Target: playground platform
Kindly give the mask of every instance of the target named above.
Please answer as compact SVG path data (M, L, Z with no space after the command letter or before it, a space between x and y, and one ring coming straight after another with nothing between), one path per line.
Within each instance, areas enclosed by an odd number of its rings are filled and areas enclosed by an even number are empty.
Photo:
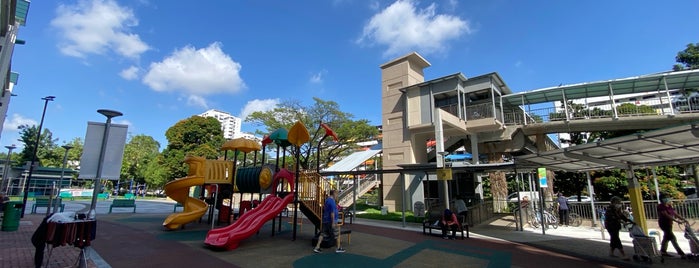
M230 251L213 251L205 247L203 241L212 224L204 221L187 224L183 230L167 231L163 229L162 222L172 211L173 203L138 200L139 212L106 214L108 203L97 205L97 235L88 251L88 267L317 267L321 266L348 267L556 267L642 267L648 265L608 257L608 241L602 239L600 230L589 227L561 227L544 235L538 229L527 229L515 232L509 219L500 219L471 228L471 239L444 240L439 237L422 235L421 224L357 219L343 228L352 229L351 244L343 235L343 245L348 251L337 255L331 248L319 253L313 253L311 244L314 228L308 221L297 227L297 236L293 241L293 229L287 218L283 218L280 233L277 224L273 237L271 221L262 228L259 233L243 241L237 249ZM25 214L17 231L0 233L0 267L33 267L34 248L29 240L45 214ZM75 267L81 250L69 245L53 249L48 265L42 267ZM697 263L677 258L670 258L665 261L664 267L686 267ZM627 254L632 254L631 240L626 233L621 233ZM66 212L86 205L78 202L67 202ZM686 240L680 239L680 245L688 247ZM683 236L677 232L678 239Z

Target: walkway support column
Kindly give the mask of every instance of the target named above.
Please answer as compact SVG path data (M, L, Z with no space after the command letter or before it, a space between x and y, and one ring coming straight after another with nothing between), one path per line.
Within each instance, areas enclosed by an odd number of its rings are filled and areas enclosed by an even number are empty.
M644 233L647 234L647 230L646 217L645 212L643 208L643 199L641 193L640 185L637 179L634 175L633 167L628 166L627 171L628 189L631 202L631 205L634 217L634 221L637 225L641 227Z

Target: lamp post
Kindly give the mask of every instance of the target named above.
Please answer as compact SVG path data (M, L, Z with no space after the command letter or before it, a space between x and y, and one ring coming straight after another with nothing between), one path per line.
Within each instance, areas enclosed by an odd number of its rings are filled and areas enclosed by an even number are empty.
M104 133L102 140L100 152L97 167L97 172L94 181L94 186L92 200L90 209L87 216L89 218L95 218L94 212L96 214L95 210L98 193L100 192L101 188L100 180L102 175L102 165L104 160L108 137L112 118L124 115L122 113L117 111L105 109L100 109L96 111L106 117L107 117Z
M58 200L61 198L60 195L62 187L62 183L64 176L65 169L67 164L67 157L69 150L73 148L73 146L68 145L64 145L61 147L65 149L65 151L63 160L63 164L59 181L58 190L57 194L56 195L56 201L54 206L53 211L55 214L58 210L58 204L59 204Z
M42 115L39 126L37 131L37 135L35 145L33 149L32 158L30 162L29 171L27 179L25 179L25 184L23 188L23 203L22 210L20 218L24 218L28 196L28 190L30 183L35 163L37 153L40 141L41 134L47 106L48 102L54 100L56 96L47 96L41 99L45 101L43 109Z
M2 183L0 186L0 190L2 189L6 189L6 185L9 185L9 181L8 177L9 173L8 168L9 170L11 157L12 150L16 148L17 147L13 144L14 145L6 146L4 147L8 149L8 153L3 172Z

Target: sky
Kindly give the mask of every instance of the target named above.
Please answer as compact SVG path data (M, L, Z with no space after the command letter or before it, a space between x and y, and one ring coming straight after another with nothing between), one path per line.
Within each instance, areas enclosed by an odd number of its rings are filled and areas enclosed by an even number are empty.
M270 110L281 101L293 100L312 106L314 97L338 103L342 111L352 114L354 120L365 119L373 125L381 125L381 80L380 65L414 51L423 56L432 66L424 70L427 81L459 72L470 78L496 71L514 93L552 86L622 78L671 70L676 54L690 43L699 43L699 1L683 0L661 2L646 0L537 1L502 0L480 1L419 1L415 0L379 1L330 0L326 1L231 1L80 0L76 1L32 1L25 26L19 29L18 38L27 42L14 48L12 71L20 74L0 138L0 146L20 145L18 125L39 125L44 105L43 96L55 96L55 100L48 103L43 127L51 131L59 146L79 137L84 140L88 122L106 122L97 109L122 111L123 116L113 118L113 123L126 124L130 135L148 135L156 139L164 150L167 144L165 132L177 122L210 109L225 111L242 118L254 111ZM252 132L261 127L243 122L242 131Z

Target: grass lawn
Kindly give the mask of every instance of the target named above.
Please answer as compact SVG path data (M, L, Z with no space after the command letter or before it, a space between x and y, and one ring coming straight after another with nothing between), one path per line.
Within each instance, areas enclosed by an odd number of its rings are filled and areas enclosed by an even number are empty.
M401 211L395 212L390 212L385 215L382 215L380 207L376 206L369 205L363 204L356 204L356 217L361 218L380 220L395 221L403 221L403 215ZM406 222L422 222L425 217L415 217L412 211L406 211L405 216Z

